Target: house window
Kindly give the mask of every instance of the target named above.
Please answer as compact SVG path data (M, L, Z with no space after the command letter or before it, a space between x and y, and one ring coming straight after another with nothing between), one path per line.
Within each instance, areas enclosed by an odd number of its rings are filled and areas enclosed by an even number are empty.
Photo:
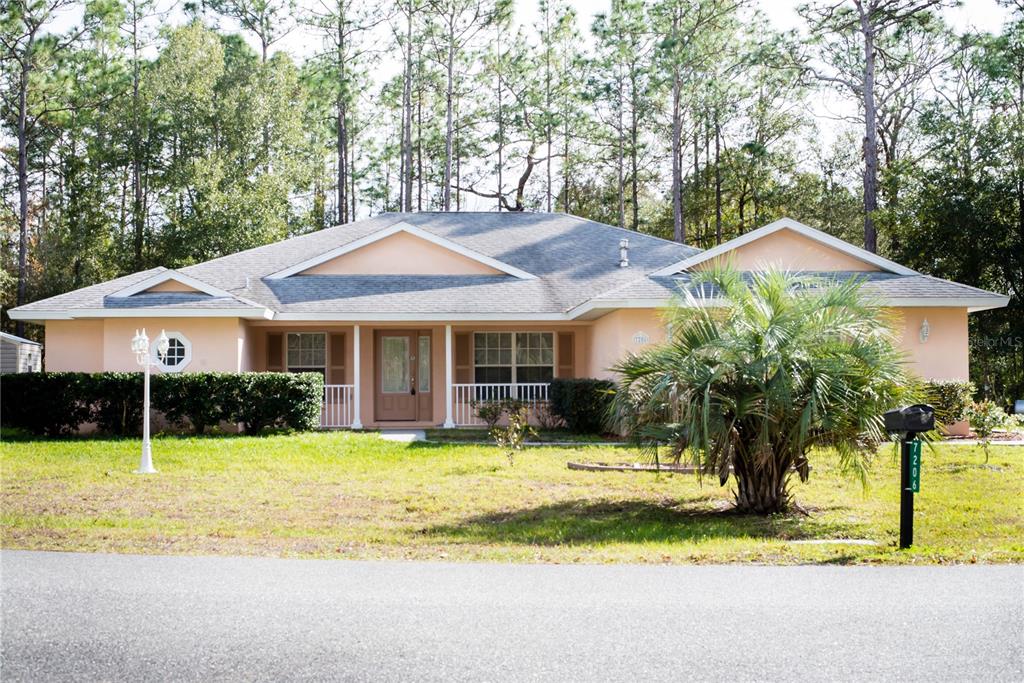
M421 335L418 339L418 373L417 378L419 391L425 393L430 392L430 350L431 346L430 341L430 336L426 335Z
M186 368L191 360L191 343L181 332L166 332L169 343L167 353L162 355L157 351L155 343L151 345L151 352L153 360L162 371L170 373L180 372Z
M287 368L289 372L316 372L325 373L326 361L326 333L288 333L287 338Z
M553 378L554 356L553 333L529 332L529 333L515 333L515 348L516 354L515 381L519 383L529 383L550 382Z
M474 378L476 383L519 383L550 382L554 375L554 344L553 333L545 332L528 332L520 333L498 332L474 333Z

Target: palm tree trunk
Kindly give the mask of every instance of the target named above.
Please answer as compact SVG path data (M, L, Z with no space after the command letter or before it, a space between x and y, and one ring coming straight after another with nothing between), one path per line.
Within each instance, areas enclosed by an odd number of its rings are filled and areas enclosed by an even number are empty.
M733 476L737 484L735 495L735 505L738 512L763 515L784 512L788 509L791 501L788 489L788 482L791 472L788 458L784 458L782 463L778 463L772 468L758 468L745 457L738 455L733 458Z

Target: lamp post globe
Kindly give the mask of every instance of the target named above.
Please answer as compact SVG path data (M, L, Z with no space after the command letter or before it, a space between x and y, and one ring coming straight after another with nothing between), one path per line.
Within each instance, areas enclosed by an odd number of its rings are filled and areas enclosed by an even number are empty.
M157 340L156 347L158 357L166 357L170 346L170 341L166 334L165 330L162 330L160 335Z

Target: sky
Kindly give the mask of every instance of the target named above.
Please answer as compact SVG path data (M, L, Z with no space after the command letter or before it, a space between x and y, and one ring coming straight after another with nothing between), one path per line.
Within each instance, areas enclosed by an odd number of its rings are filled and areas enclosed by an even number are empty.
M961 31L971 28L982 31L998 32L1011 10L999 6L996 0L964 0L960 7L945 9L945 16L954 28ZM755 4L760 7L779 30L802 29L803 23L796 9L807 0L756 0ZM569 4L575 7L579 20L579 28L584 36L598 13L606 13L610 10L611 0L569 0ZM284 39L279 47L287 50L295 56L303 56L318 49L317 40L301 31L295 31ZM516 20L522 25L531 25L538 19L537 0L514 0Z
M1009 8L999 6L997 0L961 0L960 6L943 10L947 20L958 32L970 29L997 33L1010 14ZM796 9L807 0L755 0L754 4L763 11L779 30L801 30L804 24ZM320 50L319 39L307 31L296 29L274 46L272 51L284 49L300 60ZM612 0L567 0L577 11L580 33L589 40L589 28L597 14L609 12ZM514 0L516 21L521 25L532 25L538 18L538 0ZM53 25L57 31L69 29L78 19L81 13L69 12ZM172 23L179 23L184 16L180 9L171 11L167 19ZM182 6L177 0L158 0L158 6ZM313 6L316 0L298 0L299 6ZM253 36L245 36L255 49L259 44ZM237 30L237 25L231 26L227 20L222 28Z

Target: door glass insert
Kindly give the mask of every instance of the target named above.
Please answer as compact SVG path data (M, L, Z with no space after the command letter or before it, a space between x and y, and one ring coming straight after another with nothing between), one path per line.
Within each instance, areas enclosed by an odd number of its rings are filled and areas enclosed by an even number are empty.
M409 338L404 336L398 337L383 336L382 341L382 391L386 393L410 393Z
M430 392L430 337L426 335L420 335L418 343L418 390L421 392Z

